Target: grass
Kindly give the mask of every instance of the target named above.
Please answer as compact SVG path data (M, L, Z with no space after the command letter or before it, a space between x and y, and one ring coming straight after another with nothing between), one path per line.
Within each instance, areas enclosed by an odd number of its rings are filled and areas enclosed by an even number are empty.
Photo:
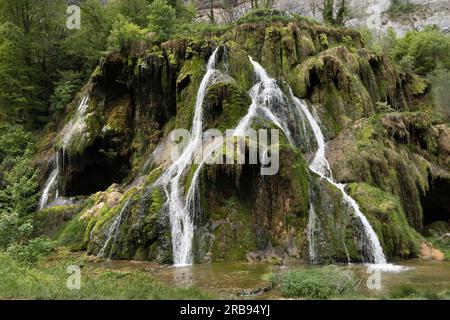
M389 8L387 12L388 13L390 18L393 19L398 18L404 15L410 14L416 12L421 6L417 4L406 2L402 2L398 0L394 0Z
M5 253L0 253L0 299L73 299L106 300L113 299L117 300L128 299L163 300L188 299L212 299L212 296L195 288L169 288L158 283L144 271L121 272L100 270L90 267L82 257L78 258L60 252L50 258L33 265L17 262ZM81 266L81 290L69 290L66 284L70 275L66 269L71 265Z
M286 297L301 297L313 299L325 299L342 295L348 295L355 292L356 281L353 274L348 271L342 270L333 265L320 268L297 268L289 270L279 276L277 280L282 295Z
M388 298L393 299L409 300L412 299L425 299L432 300L449 299L448 294L450 292L437 292L430 289L420 289L413 286L409 284L402 284L392 288L389 293Z

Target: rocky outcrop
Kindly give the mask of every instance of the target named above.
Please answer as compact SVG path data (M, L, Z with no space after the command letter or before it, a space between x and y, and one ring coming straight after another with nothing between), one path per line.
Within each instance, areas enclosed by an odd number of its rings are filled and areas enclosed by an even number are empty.
M365 49L358 32L336 29L300 18L283 16L269 20L264 17L207 36L202 40L182 39L174 40L143 50L127 50L109 55L97 69L85 89L90 98L82 132L66 146L56 145L64 160L61 185L67 194L91 194L78 214L67 226L60 238L62 243L74 243L73 247L116 259L152 260L161 263L172 263L172 242L164 191L153 184L168 165L171 150L168 135L173 128L190 128L199 85L204 75L207 58L219 44L218 67L228 71L207 89L204 106L204 129L213 128L224 130L235 126L250 104L249 90L255 82L248 55L259 61L278 82L287 95L289 85L299 98L305 99L319 119L329 142L327 154L337 181L349 183L347 190L357 201L375 230L388 258L405 258L419 255L423 222L437 208L448 208L448 201L443 195L448 188L449 174L448 124L434 112L426 81L414 75L399 73L388 58ZM280 170L277 175L261 177L258 165L206 165L200 173L198 202L200 207L195 216L194 257L195 262L248 259L309 259L307 230L310 208L314 205L318 225L316 246L322 262L366 260L360 222L343 202L341 192L309 170L307 164L315 149L314 142L308 147L302 136L298 141L299 148L288 145L286 136L282 135L280 145ZM187 192L196 168L194 164L181 179ZM257 117L254 128L272 126ZM83 93L68 108L74 110Z

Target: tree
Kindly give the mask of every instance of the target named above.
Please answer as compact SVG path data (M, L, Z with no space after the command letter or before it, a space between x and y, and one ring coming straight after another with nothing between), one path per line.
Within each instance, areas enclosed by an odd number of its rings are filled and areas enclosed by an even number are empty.
M0 25L0 122L15 122L24 123L30 110L38 107L36 104L36 91L32 79L33 68L27 64L27 60L25 38L23 32L18 27L13 24L8 22Z
M148 20L149 22L148 27L149 31L154 33L157 40L162 41L168 40L175 32L176 20L176 12L174 8L168 4L166 0L154 0L150 6L150 13L148 16Z
M143 40L148 32L146 29L142 29L127 18L119 14L116 18L108 40L108 44L110 49L120 49L131 41Z
M129 18L130 22L142 27L146 25L147 21L147 17L150 13L150 7L149 5L151 1L147 0L117 0L112 2L110 6L109 11L113 16L117 16L117 14L121 14L121 15Z
M321 9L324 22L334 25L339 26L343 26L347 17L350 13L348 5L348 0L340 0L338 5L335 4L335 0L322 0L322 7ZM337 10L336 15L335 14L335 9Z
M408 31L404 37L397 40L391 51L392 57L400 64L408 64L410 69L420 74L426 75L435 70L438 65L440 65L450 71L450 37L442 33L435 27L428 27L421 31ZM401 61L407 61L404 63Z

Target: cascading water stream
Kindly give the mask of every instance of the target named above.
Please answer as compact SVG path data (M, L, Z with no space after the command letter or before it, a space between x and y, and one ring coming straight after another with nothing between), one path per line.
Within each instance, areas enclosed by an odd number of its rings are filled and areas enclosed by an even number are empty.
M120 212L113 221L111 225L109 227L107 231L106 238L106 240L104 244L100 250L98 254L98 256L105 257L105 253L108 246L111 241L112 240L117 238L120 226L122 222L123 218L123 216L128 206L130 200L128 199L122 208ZM109 253L108 256L108 259L111 254L112 250L112 247Z
M370 262L381 265L387 265L386 260L380 243L376 234L367 219L361 211L355 200L346 193L344 184L339 184L333 181L331 168L325 156L325 140L320 127L304 103L294 96L290 88L291 97L300 114L305 116L314 134L318 147L315 157L311 163L310 169L338 188L341 192L345 203L351 207L362 224L367 242ZM234 136L242 136L250 126L252 119L259 113L279 127L285 134L291 144L293 144L293 140L287 124L281 116L276 115L278 106L286 100L284 94L277 84L275 80L269 77L263 67L250 57L249 58L253 66L255 74L258 81L250 91L252 102L247 113L240 121L234 131ZM204 155L204 159L197 168L192 180L187 196L190 207L195 208L196 204L195 196L198 189L198 178L201 170L207 158L218 148L222 146L221 141L215 146L209 146L209 153ZM317 217L313 206L310 207L310 218L308 226L308 236L310 240L310 254L312 262L316 262L317 256L315 250L313 232L316 222ZM303 122L303 129L305 129L305 123ZM307 143L308 147L310 146L309 140Z
M217 47L210 58L207 65L207 71L201 82L199 89L198 89L190 138L180 157L170 166L156 182L155 185L162 186L167 198L166 206L168 206L171 226L172 241L174 262L174 266L182 266L192 264L192 244L194 229L193 220L189 209L183 196L183 189L179 180L196 155L196 150L201 147L203 135L203 103L208 87L216 82L221 73L216 68L218 51L221 47Z
M70 143L73 136L77 131L81 131L84 127L84 116L87 110L89 103L89 96L82 97L82 99L77 109L73 119L66 124L61 133L61 137L60 139L61 143L62 155L62 171L64 171L65 152ZM39 210L43 210L48 204L49 200L49 195L52 189L56 188L53 201L59 197L58 180L61 173L59 160L59 152L56 152L54 159L55 163L54 168L51 172L46 181L43 188L41 197L39 203Z
M269 77L267 73L261 65L249 57L250 62L253 66L255 76L257 81L250 90L249 93L252 101L246 114L239 122L233 131L233 136L238 137L244 136L250 127L252 119L259 113L274 124L281 129L291 144L294 143L286 122L278 113L277 106L286 102L284 94L274 79ZM223 146L223 141L217 141L205 149L202 161L198 166L192 178L187 197L188 208L193 211L197 210L197 201L196 197L198 190L198 179L201 171L206 162L214 152Z
M39 210L42 210L47 206L49 198L49 194L52 189L56 186L56 190L55 197L54 196L55 200L58 196L57 180L59 173L58 158L56 154L54 162L55 161L56 162L55 167L51 172L47 179L45 183L39 203Z
M309 123L316 139L318 146L318 148L314 158L310 165L310 169L336 187L341 191L344 202L352 208L363 226L365 237L367 238L368 252L370 255L368 258L371 263L383 265L387 263L381 245L377 236L367 219L361 211L355 200L349 196L345 190L345 184L337 183L332 179L332 172L328 161L325 155L325 146L326 148L324 137L320 127L305 103L293 95L292 90L289 91L295 104L305 116ZM316 260L316 254L311 243L315 243L313 239L310 239L310 255ZM310 236L312 232L313 231L309 231ZM309 221L312 225L314 222Z

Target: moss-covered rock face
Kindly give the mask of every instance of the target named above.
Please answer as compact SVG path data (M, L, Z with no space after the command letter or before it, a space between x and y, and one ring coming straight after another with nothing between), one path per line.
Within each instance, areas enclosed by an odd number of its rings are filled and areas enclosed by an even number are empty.
M78 123L68 139L60 139L65 131L55 137L60 169L60 192L64 195L90 195L81 207L72 212L70 208L52 209L38 214L35 221L38 226L50 218L55 239L75 250L86 249L89 253L117 259L153 260L162 263L173 263L169 211L165 206L165 192L153 184L170 162L169 133L175 128L191 129L199 86L206 71L206 64L214 49L219 46L216 68L222 73L207 89L203 107L203 129L232 129L246 113L251 102L249 91L256 82L249 56L260 63L277 82L287 97L276 112L285 114L298 148L286 145L287 138L281 134L279 173L273 176L261 176L259 165L206 165L200 174L199 213L195 218L194 257L196 262L237 260L256 255L309 260L309 248L307 228L311 207L317 217L314 239L320 262L364 261L365 257L360 223L351 210L343 204L341 192L325 180L310 172L307 161L313 157L316 144L308 135L308 124L297 120L290 107L289 86L298 97L306 100L318 119L328 141L327 153L336 181L349 184L348 189L372 224L389 259L416 256L420 236L413 230L422 231L423 225L438 220L447 221L449 204L446 195L450 185L450 127L434 111L427 81L415 75L399 73L389 59L365 49L358 32L336 29L300 18L280 15L269 18L257 15L240 21L232 27L207 35L202 39L184 39L172 40L148 49L137 48L109 54L94 72L89 82L68 107L67 124ZM182 178L184 190L188 190L197 165L187 167ZM252 128L274 128L272 124L257 117L252 124ZM85 96L90 99L81 118L76 110ZM42 158L49 158L54 153L45 149Z
M307 215L309 202L308 187L308 172L306 163L300 153L289 146L280 145L280 157L281 161L279 174L272 176L260 176L260 166L254 165L231 166L227 165L213 165L205 167L202 172L200 181L201 191L201 214L198 220L194 244L197 261L216 261L244 259L249 252L264 251L273 249L281 256L287 256L306 259L308 256L306 234L304 230L307 224Z
M419 234L409 225L405 216L401 205L399 199L391 194L387 193L363 183L355 183L348 186L348 192L360 205L361 210L363 211L377 234L385 254L389 258L404 258L417 256L419 252L419 242L421 238Z
M409 223L413 227L418 231L422 230L424 217L423 206L430 192L430 187L440 181L442 189L448 184L450 176L446 166L446 159L448 152L444 144L437 143L441 138L439 128L447 126L440 124L438 120L423 112L381 114L358 121L340 134L337 138L331 141L328 150L328 156L337 180L341 182L365 182L384 191L395 195L399 198ZM443 211L447 203L444 197L439 198ZM444 136L444 140L450 138Z

